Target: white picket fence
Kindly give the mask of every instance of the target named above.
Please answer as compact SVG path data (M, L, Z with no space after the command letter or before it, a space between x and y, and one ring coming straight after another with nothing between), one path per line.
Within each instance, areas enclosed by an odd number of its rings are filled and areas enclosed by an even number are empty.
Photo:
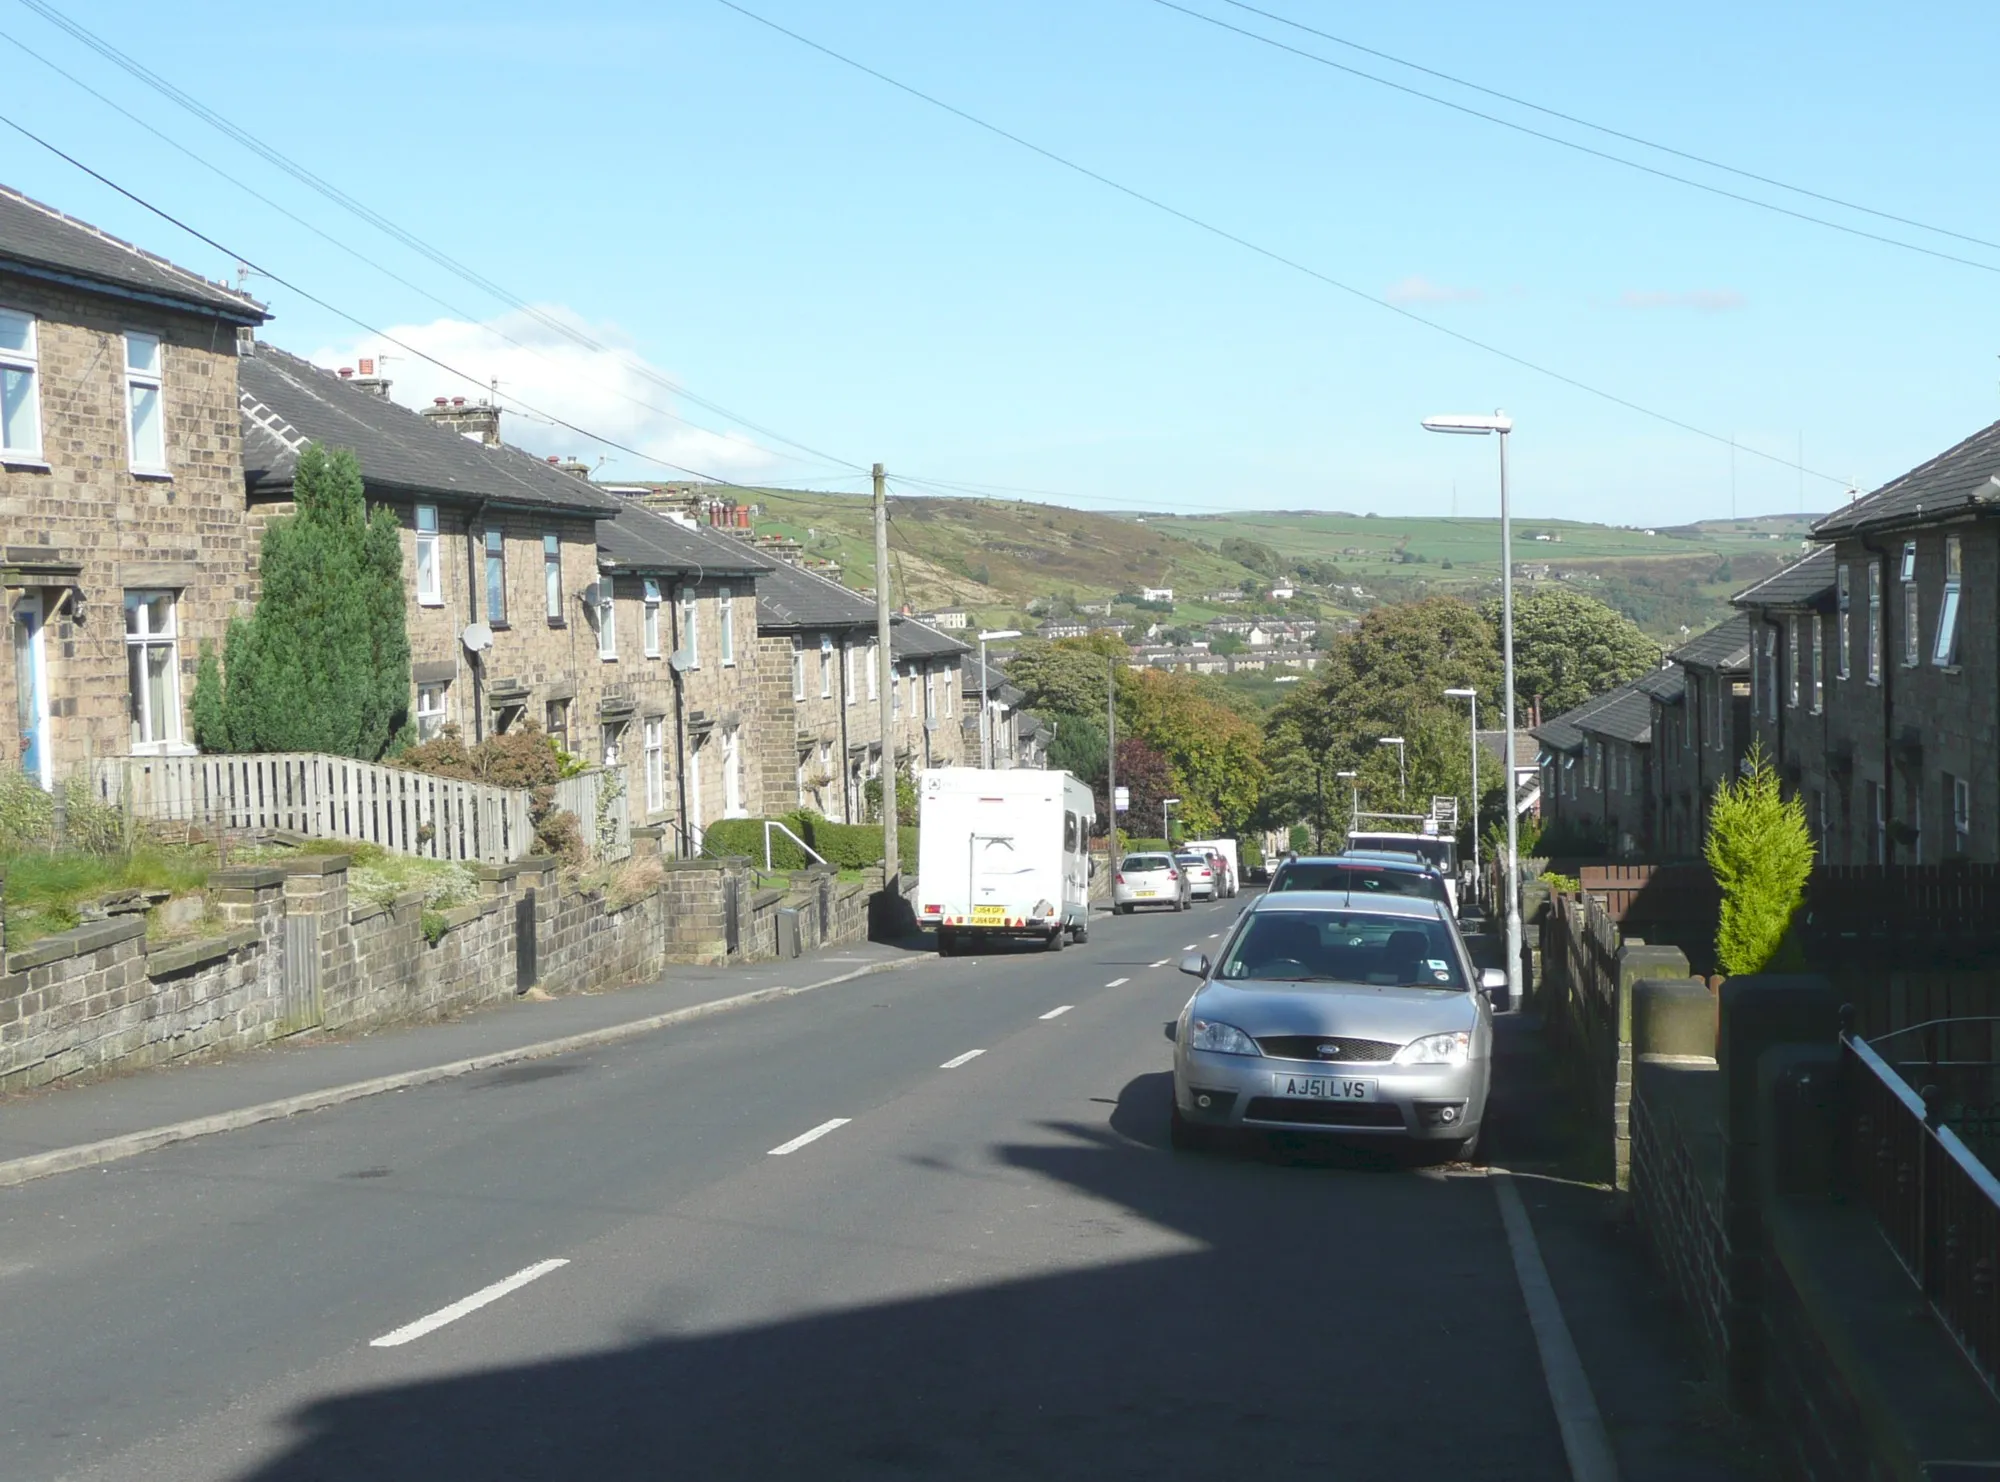
M554 806L570 812L576 817L587 848L596 857L606 860L625 859L631 852L629 798L623 787L618 788L605 807L600 829L600 803L613 775L606 769L594 768L555 784Z
M283 754L105 758L94 763L93 780L98 797L122 806L137 820L177 822L212 828L285 830L313 837L353 840L424 858L498 864L525 857L535 848L528 792L318 754ZM594 799L590 814L578 813L587 842L593 842Z

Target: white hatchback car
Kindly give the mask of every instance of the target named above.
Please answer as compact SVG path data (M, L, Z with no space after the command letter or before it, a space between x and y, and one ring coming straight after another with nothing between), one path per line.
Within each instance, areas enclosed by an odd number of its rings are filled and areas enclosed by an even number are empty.
M1176 865L1189 878L1192 897L1214 901L1220 898L1220 882L1213 864L1207 855L1191 851L1177 851L1173 857Z
M1170 856L1163 853L1131 853L1122 860L1113 877L1113 908L1120 914L1131 914L1141 906L1164 907L1177 911L1186 910L1190 903L1190 883L1186 871L1180 868Z

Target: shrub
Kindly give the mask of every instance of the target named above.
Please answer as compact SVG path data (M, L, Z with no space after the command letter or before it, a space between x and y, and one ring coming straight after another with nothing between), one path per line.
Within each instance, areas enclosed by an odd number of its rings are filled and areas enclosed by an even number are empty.
M708 857L739 856L751 860L761 868L764 860L764 820L752 818L724 819L704 829L702 853ZM773 870L794 870L806 868L811 862L798 847L782 835L774 833L771 840L772 852L771 862ZM796 832L801 831L788 820L779 819Z
M1579 878L1554 872L1545 872L1538 878L1553 891L1573 894L1581 890L1581 886Z
M1748 774L1717 790L1704 855L1723 894L1715 944L1719 969L1729 975L1802 969L1804 956L1790 930L1811 873L1814 849L1801 799L1783 799L1778 777L1759 746L1752 745Z
M581 824L572 812L554 807L554 784L585 769L579 759L563 750L557 741L531 722L503 734L488 736L473 747L467 747L457 726L449 725L433 740L406 748L392 759L393 765L430 774L530 791L530 820L535 831L537 852L578 865L586 854ZM601 828L604 820L593 820L593 825Z

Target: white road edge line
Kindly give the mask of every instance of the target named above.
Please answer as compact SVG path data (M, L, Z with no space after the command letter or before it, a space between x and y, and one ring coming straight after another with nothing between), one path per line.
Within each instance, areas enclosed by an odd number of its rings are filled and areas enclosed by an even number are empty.
M1073 1005L1063 1005L1039 1016L1040 1020L1052 1020L1070 1011Z
M850 1118L833 1118L786 1142L769 1150L767 1155L774 1156L787 1155L819 1139L850 1122Z
M1119 977L1109 982L1104 986L1107 988L1115 988L1123 985L1131 980L1127 977Z
M390 1348L402 1346L452 1323L569 1263L567 1258L555 1258L539 1262L411 1323L372 1340L369 1347Z
M1156 968L1169 965L1170 959L1161 959L1150 964L1151 967Z
M966 1064L985 1053L985 1049L981 1048L965 1052L942 1063L939 1069L946 1070L954 1069Z
M1573 1482L1616 1482L1619 1469L1579 1355L1555 1295L1529 1217L1510 1175L1495 1167L1489 1180L1494 1189L1518 1282L1526 1306Z

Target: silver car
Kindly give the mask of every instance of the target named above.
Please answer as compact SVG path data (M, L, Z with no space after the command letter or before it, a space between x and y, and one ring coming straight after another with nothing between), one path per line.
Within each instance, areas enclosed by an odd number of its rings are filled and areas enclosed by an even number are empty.
M1227 1130L1261 1129L1407 1139L1465 1159L1475 1155L1486 1108L1492 1058L1492 992L1506 984L1501 970L1475 971L1447 906L1431 899L1300 890L1261 897L1243 911L1213 960L1195 953L1182 960L1181 970L1204 980L1177 1020L1165 1026L1175 1045L1171 1139L1176 1148L1202 1147Z

